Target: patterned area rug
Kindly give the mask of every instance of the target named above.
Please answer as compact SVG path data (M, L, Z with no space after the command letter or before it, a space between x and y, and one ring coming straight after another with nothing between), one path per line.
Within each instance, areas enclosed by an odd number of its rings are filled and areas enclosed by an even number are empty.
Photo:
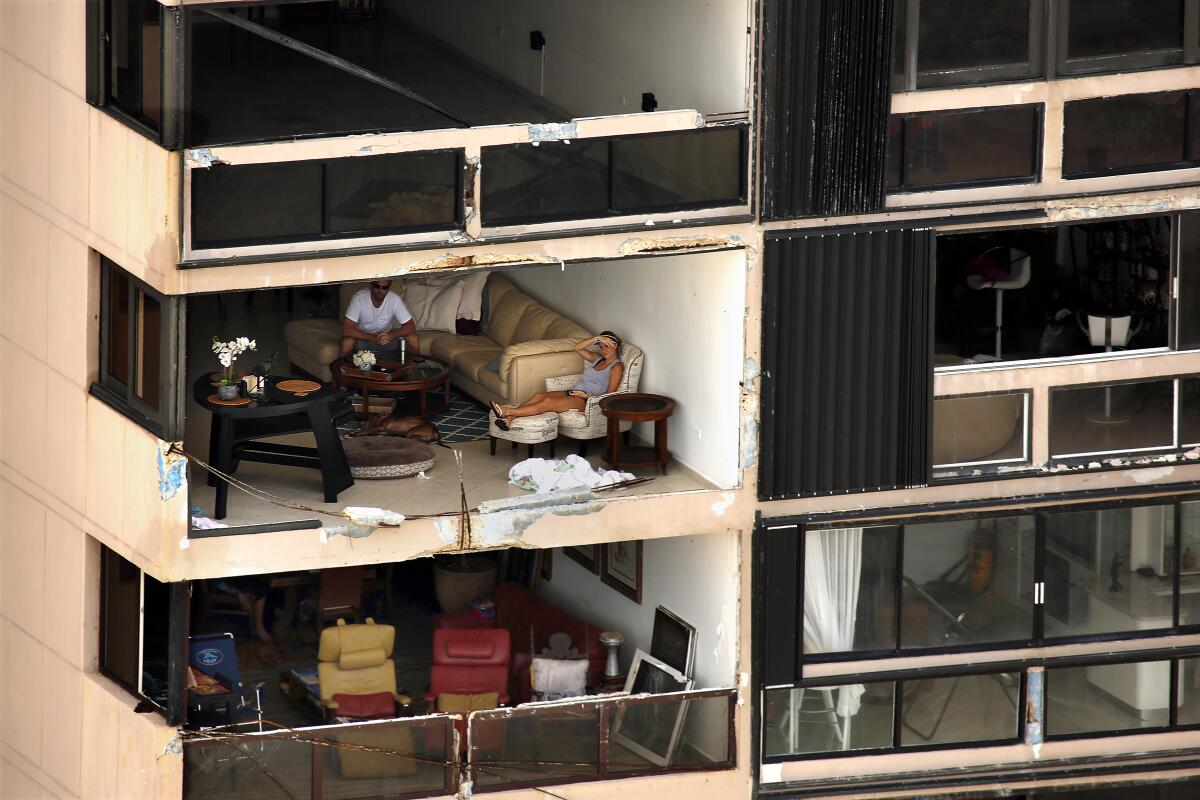
M489 434L488 416L489 410L485 405L452 387L450 407L446 412L431 417L430 421L436 425L441 436L441 442L448 444L475 441L488 438Z
M488 408L480 402L452 387L449 408L444 412L430 417L429 421L436 425L441 436L442 443L451 444L475 441L488 438ZM344 437L361 427L362 422L355 418L338 425L339 433ZM377 397L372 396L371 410L386 413L388 401L376 408ZM440 402L440 393L430 393L431 405Z

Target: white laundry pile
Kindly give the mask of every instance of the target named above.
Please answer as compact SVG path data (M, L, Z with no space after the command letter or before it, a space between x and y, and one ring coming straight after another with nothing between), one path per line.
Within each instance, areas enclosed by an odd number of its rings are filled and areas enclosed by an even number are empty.
M564 460L535 458L527 459L516 464L509 470L509 482L518 487L532 492L545 492L559 490L572 490L596 488L636 478L632 473L611 470L597 471L582 457L572 454Z

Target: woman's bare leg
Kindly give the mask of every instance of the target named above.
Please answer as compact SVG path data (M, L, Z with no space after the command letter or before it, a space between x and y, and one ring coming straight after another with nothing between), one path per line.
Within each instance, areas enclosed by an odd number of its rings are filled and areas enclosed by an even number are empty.
M564 391L547 394L536 395L530 400L518 407L504 409L506 420L549 412L561 412L569 410L582 410L585 406L585 399L580 397L567 395Z

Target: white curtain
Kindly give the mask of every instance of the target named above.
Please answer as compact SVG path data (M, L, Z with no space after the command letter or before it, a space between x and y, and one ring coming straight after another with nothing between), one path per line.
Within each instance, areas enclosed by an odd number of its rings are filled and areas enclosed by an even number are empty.
M862 565L862 527L834 530L812 531L806 534L804 586L804 651L810 653L850 651L853 647ZM861 683L841 687L835 712L844 718L858 713L865 690Z

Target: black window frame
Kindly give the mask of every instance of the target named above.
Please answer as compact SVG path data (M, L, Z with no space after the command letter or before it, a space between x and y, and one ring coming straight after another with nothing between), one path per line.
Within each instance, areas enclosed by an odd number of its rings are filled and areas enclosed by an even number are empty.
M484 146L480 161L480 185L479 209L482 226L486 229L649 214L662 214L746 205L749 201L748 149L749 145L749 126L745 124L712 126L704 128L636 134L601 138L607 147L606 164L608 179L608 204L606 210L592 213L578 214L569 212L537 215L527 215L489 219L484 194L483 182L487 181L486 158L487 152L532 147L534 143L523 143L508 145ZM739 130L737 162L739 169L739 196L733 200L707 201L660 206L616 208L614 203L615 161L613 157L614 145L623 141L689 134L707 135L718 132L727 132L731 129ZM597 139L573 140L595 142Z
M868 684L889 683L893 686L891 745L884 747L820 751L808 753L768 755L760 751L759 758L761 764L779 764L791 762L876 756L880 755L970 749L1018 744L1024 741L1026 730L1027 670L1018 666L1000 670L990 663L933 670L910 670L902 672L882 674L873 680L870 674L844 675L801 680L790 686L772 686L760 688L761 707L765 709L765 699L768 692L801 688L815 688L841 686L854 683ZM900 745L902 728L906 727L902 685L923 680L951 679L996 676L1005 674L1018 674L1018 695L1014 712L1016 719L1015 736L996 739L984 739L956 742L909 745Z
M797 627L802 624L804 605L804 565L806 536L811 532L858 527L864 528L895 527L897 539L893 609L896 634L893 647L828 653L805 653L803 637L791 631L795 646L794 676L800 680L806 665L843 663L983 652L991 652L1140 639L1153 639L1200 633L1200 615L1194 623L1183 624L1181 620L1182 504L1200 502L1200 488L1193 491L1152 498L1108 499L1070 504L1069 509L1053 505L951 514L911 514L876 520L816 520L807 518L762 520L760 530L763 535L772 537L772 530L789 528L796 531L794 582ZM1172 624L1161 628L1063 636L1047 635L1045 629L1045 601L1033 605L1030 636L1026 639L930 647L901 647L902 607L905 527L912 525L1033 516L1035 527L1034 560L1031 590L1037 585L1045 586L1047 545L1046 517L1053 514L1158 507L1174 507L1171 580ZM784 571L794 574L789 564Z
M900 161L899 182L897 186L887 186L885 190L887 195L909 194L982 187L1030 185L1040 183L1043 170L1046 104L1039 102L992 106L946 109L892 115L889 120L899 119L900 127L898 139L900 146L898 157ZM1025 176L977 180L963 180L940 183L911 185L906 184L905 145L907 134L907 126L910 120L943 116L959 116L1012 109L1026 109L1031 107L1035 109L1033 124L1034 132L1034 161L1031 173ZM893 157L891 139L889 135L888 158Z
M989 85L1188 66L1200 64L1200 0L1184 0L1184 14L1182 47L1167 50L1136 52L1094 57L1068 58L1069 21L1071 0L1031 0L1030 45L1029 61L1025 64L1000 65L921 73L917 71L919 60L919 0L896 0L894 40L897 58L890 69L893 92L910 92L956 87Z
M147 138L169 149L177 149L182 146L183 109L185 105L184 88L186 81L186 33L183 23L183 8L156 4L159 8L161 38L160 49L160 81L159 94L160 122L156 123L133 109L126 108L112 97L111 50L113 44L110 26L113 4L130 0L86 0L85 21L85 95L87 102Z
M167 592L169 607L165 609L168 619L166 675L166 705L143 692L142 679L144 672L144 640L146 625L145 600L145 586L147 578L155 580L137 565L103 543L98 543L99 569L99 621L96 632L98 647L97 671L139 700L142 707L159 713L172 725L180 724L185 718L184 670L186 666L187 639L190 589L187 582L159 583ZM132 685L122 676L108 667L109 659L108 638L106 634L110 601L108 592L110 571L114 568L136 572L138 598L137 603L137 685Z
M388 158L394 156L412 156L434 154L451 154L455 155L454 176L454 220L452 224L426 224L374 229L354 230L330 233L327 184L329 165L352 157L311 159L320 165L321 173L319 193L321 205L321 231L317 233L206 241L196 243L192 221L197 213L194 185L189 187L187 208L189 223L188 247L191 253L247 247L257 247L306 242L323 242L462 230L465 223L464 187L466 167L466 151L459 146L393 154L379 154L372 156L359 156L353 158ZM193 175L203 171L203 167L191 170ZM238 169L237 165L226 168ZM220 169L219 165L210 168Z
M1200 122L1200 90L1172 90L1164 91L1125 94L1068 101L1063 104L1063 162L1062 177L1064 181L1168 171L1200 166L1200 152L1193 152L1193 131ZM1068 130L1067 115L1070 108L1085 104L1099 104L1145 97L1165 96L1184 95L1183 131L1184 159L1180 161L1119 167L1100 170L1087 170L1068 172L1066 168L1066 157Z
M1045 74L1044 53L1045 28L1048 22L1046 14L1047 0L1029 0L1028 60L1024 63L1002 64L923 72L919 71L919 32L920 0L896 0L895 22L896 30L895 50L900 62L900 72L892 76L896 84L893 91L910 92L919 90L981 85L1041 79ZM1048 0L1051 6L1057 0Z
M183 414L182 403L183 361L180 356L183 320L183 305L177 297L163 294L121 268L107 257L100 254L99 375L89 388L91 394L160 438L174 440L181 438ZM158 408L152 407L136 394L134 373L137 362L137 339L135 332L137 326L136 299L139 292L159 303ZM131 377L127 385L114 376L109 359L112 312L112 280L117 273L128 282L129 320L126 340L128 365Z
M1177 49L1143 51L1092 57L1069 58L1068 42L1070 30L1071 0L1058 0L1053 4L1057 15L1054 25L1055 35L1054 41L1050 43L1054 50L1055 74L1062 77L1187 66L1200 59L1200 51L1194 44L1190 49L1187 29L1190 22L1195 39L1199 5L1197 0L1184 0L1185 6L1181 47Z

